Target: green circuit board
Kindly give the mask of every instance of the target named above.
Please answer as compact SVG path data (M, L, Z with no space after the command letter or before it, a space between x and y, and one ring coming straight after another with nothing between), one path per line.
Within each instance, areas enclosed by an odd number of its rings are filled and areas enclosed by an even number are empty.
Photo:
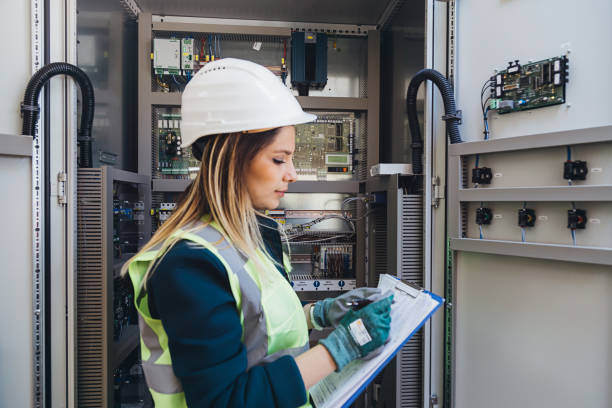
M566 89L568 60L566 56L562 56L529 63L521 66L518 61L511 62L506 69L497 73L492 79L491 87L492 93L490 104L490 109L502 114L538 108L565 103L566 99L565 93Z
M353 141L355 125L355 119L354 114L324 114L317 114L317 120L311 123L296 126L296 148L294 156L294 164L298 175L308 175L323 177L330 173L341 174L352 174L353 154Z
M194 178L199 170L200 164L193 156L190 148L184 149L181 147L182 141L180 130L180 114L176 114L162 113L158 119L157 133L158 141L158 158L157 166L158 174L163 178L185 179Z

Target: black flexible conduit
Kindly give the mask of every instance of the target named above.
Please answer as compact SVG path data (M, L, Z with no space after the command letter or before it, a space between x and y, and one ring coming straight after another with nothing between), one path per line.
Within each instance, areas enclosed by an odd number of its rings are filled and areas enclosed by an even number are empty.
M422 82L428 79L432 81L437 87L442 95L446 115L442 118L447 122L446 131L452 144L458 143L462 142L457 123L460 119L457 112L452 88L447 79L438 71L431 69L422 69L416 73L411 80L407 91L406 104L410 131L412 139L412 158L413 174L422 176L423 172L422 156L423 152L423 142L420 130L420 126L417 115L417 91Z
M442 119L446 121L446 130L451 144L460 143L462 142L458 127L460 120L460 115L456 108L452 87L446 78L440 72L430 69L423 69L416 73L409 85L407 93L406 102L409 125L412 141L412 158L413 172L417 177L417 188L420 188L423 172L422 156L423 152L423 142L420 131L420 125L418 121L416 101L418 89L421 83L427 79L431 80L438 88L443 98L445 113ZM445 294L448 289L447 285L448 263L447 255L448 251L448 239L447 224L445 221L445 230L444 234L445 238L444 258L445 280ZM445 209L445 214L447 211L447 202L445 199L444 203ZM446 314L450 312L445 308L445 320ZM448 357L445 349L445 358L449 358ZM447 329L445 324L445 334Z
M60 62L48 64L36 72L30 80L27 85L21 109L23 116L22 134L27 135L34 135L39 116L40 108L38 104L39 95L42 88L51 78L57 75L69 75L78 83L82 96L82 110L80 127L77 136L79 147L80 156L79 167L86 167L88 168L92 166L92 144L91 133L94 114L94 94L93 87L87 75L79 68L71 64ZM46 134L45 139L44 148L49 150L50 135Z

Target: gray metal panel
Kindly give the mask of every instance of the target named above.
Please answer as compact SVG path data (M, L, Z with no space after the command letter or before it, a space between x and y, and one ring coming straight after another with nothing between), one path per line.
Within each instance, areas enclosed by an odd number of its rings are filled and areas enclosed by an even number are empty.
M579 186L557 187L542 187L488 188L464 189L459 189L457 197L461 202L476 201L612 201L612 186L606 185L600 186Z
M15 135L5 134L0 134L0 155L17 156L32 157L32 136Z
M0 320L4 324L0 354L0 407L31 407L33 402L33 349L32 344L33 332L31 315L33 317L32 286L33 267L32 263L32 166L30 157L0 156L0 183L4 197L0 204L3 215L2 228L4 232L0 236L0 270L0 297L4 305L0 309Z
M150 177L114 168L109 167L107 170L111 179L115 181L144 184L149 183Z
M367 169L380 162L379 154L380 108L380 52L381 38L380 31L368 31L368 38L367 74L368 80L367 88L368 94L368 111L367 134Z
M364 111L368 110L368 102L367 98L337 97L328 97L306 96L297 96L297 99L303 109L322 110L347 111Z
M222 2L204 2L197 0L186 0L171 3L163 0L142 0L138 2L142 10L154 14L184 16L240 19L247 20L298 21L307 22L361 24L376 24L386 8L388 0L377 2L366 0L340 0L332 2L321 1L309 2L280 2L273 0L266 0L255 2L244 0L226 0Z
M165 93L167 92L151 92L149 101L152 105L167 106L181 106L181 94L177 92Z
M77 324L78 376L78 406L103 407L108 406L109 383L108 379L110 375L107 362L109 354L109 339L105 337L108 312L112 305L108 300L108 277L105 273L109 255L106 246L109 228L112 242L112 219L108 219L104 214L108 204L107 192L102 189L105 185L103 170L99 169L78 169L78 226L77 297L77 307L79 312ZM112 210L112 191L110 192L110 204Z
M423 195L401 195L399 200L400 206L399 217L401 221L398 233L399 252L396 257L400 260L398 275L401 279L413 282L422 287L424 283L423 252ZM400 352L397 359L397 406L403 408L421 407L423 403L424 363L424 338L422 330L413 336Z
M152 27L153 31L183 32L204 33L215 33L219 34L232 33L252 35L277 36L284 37L288 37L292 34L290 28L276 27L246 26L248 25L239 26L216 24L210 24L204 25L200 24L188 23L158 22L154 22Z
M505 256L459 252L457 263L459 274L455 307L457 311L457 369L456 406L474 408L528 408L547 407L566 408L585 407L602 408L612 406L612 394L610 388L612 376L612 323L612 275L610 266L593 265Z
M138 130L138 173L151 176L152 171L152 158L151 141L152 127L151 68L150 54L152 50L151 13L144 12L139 15L138 22L138 109L138 121L139 125Z
M466 140L481 140L483 124L478 98L481 87L497 70L506 69L509 60L520 59L520 64L560 55L569 49L569 80L566 93L567 103L529 111L500 115L491 113L489 122L492 139L612 125L612 116L610 112L609 96L612 92L612 81L602 81L593 87L593 71L583 67L603 67L612 66L612 53L602 52L600 45L593 38L612 38L612 26L606 23L612 13L612 3L607 0L588 0L588 6L577 8L572 0L539 0L537 4L520 2L486 2L482 4L457 1L459 19L457 26L457 68L458 74L456 94L457 104L463 109L464 117L461 128ZM546 15L549 22L554 20L554 27L564 27L564 36L559 36L557 30L546 30L541 24L541 15ZM523 30L512 25L519 21Z
M599 127L536 134L483 141L476 141L457 144L451 144L449 147L449 154L454 156L465 155L470 155L482 153L505 152L519 150L582 144L605 142L612 141L612 126L603 126Z
M612 265L612 249L607 248L546 244L537 243L504 241L471 239L467 238L460 239L451 239L451 248L454 250L480 253L506 255L530 258L543 259L592 264L607 265Z
M585 248L569 246L565 248L540 243L496 242L454 239L453 324L456 363L449 368L455 383L452 406L457 408L562 406L610 406L609 382L612 376L609 346L612 340L609 293L612 288L609 265L595 265L589 261L609 263L609 248ZM518 58L523 62L559 55L570 48L570 80L567 90L568 104L506 115L490 114L491 141L450 147L453 156L449 159L451 237L461 238L462 210L460 201L502 200L508 203L539 199L543 209L562 204L551 201L610 200L609 180L595 181L590 172L586 182L599 184L591 189L582 186L549 188L561 185L562 146L571 144L575 159L587 160L593 166L595 143L609 141L610 114L607 96L612 90L610 81L595 90L587 84L592 83L591 71L582 67L611 65L611 56L588 38L610 38L612 28L607 21L612 5L608 0L592 0L587 8L575 8L570 1L545 0L538 2L457 2L457 102L464 112L462 131L465 140L475 141L482 137L481 109L478 105L478 90L495 69L505 68L507 60ZM493 153L480 156L482 165L504 174L502 179L494 179L491 187L481 186L478 192L459 190L472 158L460 162L458 155ZM543 13L556 25L564 27L564 39L552 30L532 30L540 26ZM518 228L513 221L505 227L508 233ZM599 177L608 178L606 165L595 165L604 169ZM522 29L517 30L509 21L520 21ZM538 239L556 239L549 235Z
M348 181L297 181L290 184L288 192L293 193L350 193L354 194L359 192L359 183L355 181L346 180Z

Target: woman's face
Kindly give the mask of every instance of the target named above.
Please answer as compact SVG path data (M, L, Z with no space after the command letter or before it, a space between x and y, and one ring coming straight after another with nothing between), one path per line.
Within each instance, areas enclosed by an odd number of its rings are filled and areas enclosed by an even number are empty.
M287 126L279 129L273 142L264 148L253 158L247 170L246 181L247 190L253 204L254 208L261 210L270 210L278 207L281 199L284 195L288 188L289 183L296 181L297 175L293 163L293 156L295 149L295 128L292 126ZM256 133L251 137L257 137Z

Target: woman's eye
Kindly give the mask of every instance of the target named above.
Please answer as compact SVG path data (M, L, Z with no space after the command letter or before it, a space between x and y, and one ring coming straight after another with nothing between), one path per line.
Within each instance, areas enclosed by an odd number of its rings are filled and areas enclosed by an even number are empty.
M281 164L285 163L285 161L281 159L277 159L275 158L274 157L273 162L277 164Z

